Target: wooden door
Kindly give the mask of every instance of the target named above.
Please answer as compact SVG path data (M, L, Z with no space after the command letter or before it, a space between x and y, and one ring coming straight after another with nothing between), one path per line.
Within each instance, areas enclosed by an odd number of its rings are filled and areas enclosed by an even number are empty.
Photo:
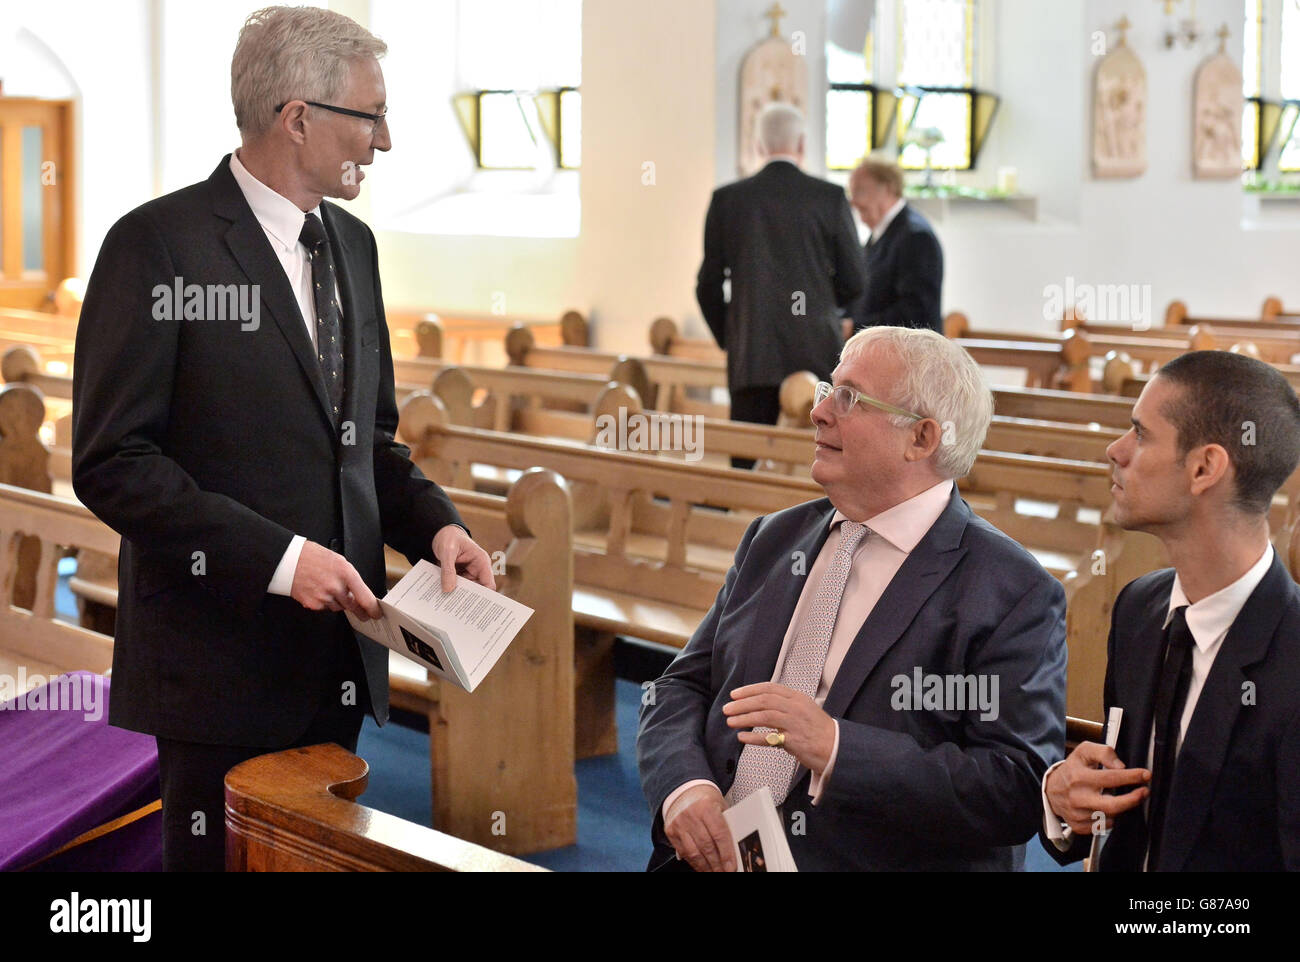
M53 293L60 282L72 273L76 249L73 186L75 182L73 167L73 101L0 96L0 306L33 310L52 310Z

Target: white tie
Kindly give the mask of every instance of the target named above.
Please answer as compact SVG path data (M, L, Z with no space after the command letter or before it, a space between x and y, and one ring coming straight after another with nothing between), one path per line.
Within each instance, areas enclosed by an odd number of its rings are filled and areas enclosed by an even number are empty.
M840 523L840 540L833 559L821 582L811 608L804 618L782 667L778 683L815 698L821 679L843 592L851 566L853 552L869 530L863 524L845 520ZM782 747L745 744L737 766L736 776L727 796L729 803L736 804L764 784L770 787L775 804L780 805L788 794L791 779L798 765L795 756ZM771 732L771 728L757 727L752 730L760 735Z

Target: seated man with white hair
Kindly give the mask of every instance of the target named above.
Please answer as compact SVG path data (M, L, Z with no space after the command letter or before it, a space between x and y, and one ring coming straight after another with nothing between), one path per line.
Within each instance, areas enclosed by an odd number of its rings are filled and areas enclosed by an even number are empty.
M881 326L850 338L829 384L818 385L814 477L828 497L756 519L746 531L712 610L645 700L637 745L642 784L654 816L652 869L734 870L737 859L722 811L765 785L771 790L800 870L1005 870L1023 867L1024 844L1041 825L1040 781L1048 766L1063 757L1066 671L1065 600L1062 588L1022 547L971 512L954 483L969 472L992 419L992 397L967 352L931 331Z
M824 380L834 365L844 340L840 314L865 290L865 267L847 200L842 188L800 171L804 153L804 119L790 104L772 103L758 117L758 149L767 164L758 174L715 190L706 219L703 261L698 274L696 294L703 315L719 346L726 351L732 420L775 425L780 411L779 386L786 375L806 369ZM730 279L730 299L724 299L723 280ZM733 459L733 466L750 467L753 461Z

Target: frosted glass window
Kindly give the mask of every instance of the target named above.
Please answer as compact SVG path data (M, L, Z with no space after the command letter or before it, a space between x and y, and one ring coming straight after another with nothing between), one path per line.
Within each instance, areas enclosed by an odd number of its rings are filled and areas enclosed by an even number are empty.
M21 149L22 153L22 239L24 272L42 272L44 268L43 234L44 204L43 186L41 180L41 169L43 150L43 129L37 126L25 126L22 131Z

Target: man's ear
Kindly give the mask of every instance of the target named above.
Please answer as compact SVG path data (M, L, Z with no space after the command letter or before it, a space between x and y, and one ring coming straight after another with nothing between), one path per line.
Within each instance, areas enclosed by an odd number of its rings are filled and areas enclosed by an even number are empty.
M298 102L286 107L277 118L276 123L290 139L294 143L300 145L305 141L306 133L306 113L307 107L304 103Z
M937 450L942 440L942 433L938 422L932 418L925 418L912 425L910 440L904 458L909 461L922 461L930 458Z
M1187 452L1185 463L1189 474L1190 494L1200 495L1226 479L1230 487L1235 481L1235 469L1225 448L1218 444L1207 444Z

